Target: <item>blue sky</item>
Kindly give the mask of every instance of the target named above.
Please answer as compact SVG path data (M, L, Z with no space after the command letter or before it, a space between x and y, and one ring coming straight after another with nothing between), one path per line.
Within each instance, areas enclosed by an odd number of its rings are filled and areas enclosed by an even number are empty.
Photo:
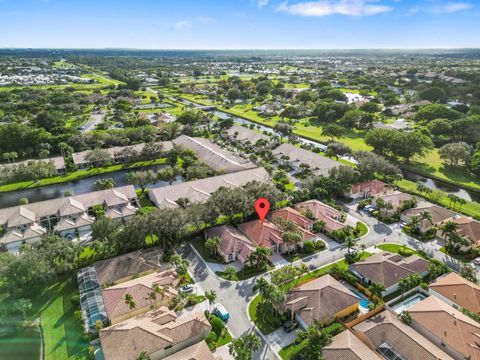
M151 49L326 49L349 48L451 48L480 47L480 0L256 0L20 0L0 0L0 47L101 48L113 47Z

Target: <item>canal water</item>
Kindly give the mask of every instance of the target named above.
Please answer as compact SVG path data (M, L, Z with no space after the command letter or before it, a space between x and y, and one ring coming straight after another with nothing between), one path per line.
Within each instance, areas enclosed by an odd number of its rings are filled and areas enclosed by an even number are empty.
M27 198L30 203L62 197L66 191L70 191L75 195L96 191L95 182L100 179L113 178L115 182L116 187L128 185L127 176L129 172L149 169L157 171L165 167L167 165L155 165L150 167L124 170L106 174L98 175L75 181L51 185L28 189L24 189L10 192L0 193L0 208L4 208L12 206L18 205L20 198ZM149 188L155 188L169 185L169 183L164 181L159 181L154 184L149 184ZM184 182L183 178L179 175L173 184Z
M405 179L416 182L422 181L428 188L454 194L466 200L480 202L480 192L470 191L451 184L446 183L429 178L404 170L403 173ZM271 128L230 114L217 110L211 112L216 116L223 119L230 118L237 124L250 126L252 123L260 131L272 134L277 133ZM311 145L319 148L323 151L326 151L327 146L318 142L300 137L299 138L302 143ZM345 159L355 163L354 159L346 157ZM191 104L196 105L194 102L188 102Z

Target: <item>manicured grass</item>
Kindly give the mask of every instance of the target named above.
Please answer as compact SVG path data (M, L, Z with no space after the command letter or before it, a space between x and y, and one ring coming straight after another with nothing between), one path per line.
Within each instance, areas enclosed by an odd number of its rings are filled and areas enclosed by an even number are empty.
M368 233L368 228L366 224L360 221L359 220L358 224L360 231L359 236L358 234L357 238L360 238Z
M306 346L306 342L302 342L298 344L293 343L289 345L286 347L282 348L279 354L280 357L285 360L290 360L295 353L297 353Z
M259 305L262 301L262 297L258 294L252 301L249 306L249 310L248 308L250 318L264 335L267 335L271 333L276 330L277 330L277 327L272 326L269 322L265 322L260 320L257 316L257 305Z
M480 190L480 178L475 177L470 173L466 167L452 167L443 163L443 161L438 153L438 149L434 149L422 158L415 158L412 164L404 166L404 167L422 175L438 179L438 180L448 182L458 186Z
M223 272L217 271L216 274L217 275L222 278L226 280L233 281L239 281L239 278L237 273L231 276L229 276Z
M202 237L197 237L191 241L191 243L203 259L207 262L209 262L221 264L225 264L225 263L222 258L217 258L211 257L211 255L206 251L205 246L205 241Z
M232 276L228 276L223 272L217 271L216 274L222 278L226 280L235 281L239 281L248 279L264 273L272 268L269 266L265 267L267 268L259 269L247 269L245 273L243 270L239 271L234 275Z
M148 195L148 191L146 190L142 194L142 190L140 189L138 189L137 191L136 189L137 199L139 203L142 208L149 207L154 207L154 206L153 202L149 199Z
M122 170L133 169L166 163L165 157L154 161L146 161L136 162L128 165L124 164L118 164L105 167L86 170L79 170L67 174L44 179L36 181L26 181L17 183L2 185L0 187L0 192L6 192L29 188L34 188L49 185L67 182L74 181L98 175L110 173Z
M419 256L421 255L415 250L411 248L404 245L394 244L380 244L376 247L384 251L399 254L403 256L407 256L415 254Z
M295 279L289 283L282 285L282 288L287 291L299 285L307 282L311 280L322 276L328 273L331 268L335 265L340 269L347 270L349 266L345 260L346 259L341 259L340 261L336 261L334 264L330 264L323 267L315 270ZM361 252L359 261L365 259L373 254L366 252Z
M83 329L80 322L73 317L74 311L78 309L71 303L71 298L76 290L76 281L72 278L67 278L56 282L44 290L33 303L35 308L36 316L40 315L45 345L44 350L46 360L71 360L90 359L88 352L88 339L84 335Z
M231 334L226 330L224 334L219 338L218 337L217 343L217 347L220 347L227 344L231 342L232 338Z
M416 183L405 179L398 182L397 185L399 188L401 190L412 194L421 196L432 202L436 203L447 208L450 208L451 201L447 197L447 193L440 191L434 191L429 194L423 193L419 193L416 187ZM473 217L480 220L480 203L469 201L468 200L466 204L461 206L461 208L457 205L453 210L457 212L460 212Z

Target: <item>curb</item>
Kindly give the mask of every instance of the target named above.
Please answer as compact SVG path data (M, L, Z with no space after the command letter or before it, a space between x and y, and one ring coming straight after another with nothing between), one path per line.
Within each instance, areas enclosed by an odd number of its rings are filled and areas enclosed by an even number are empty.
M259 334L262 339L268 348L275 356L277 360L282 360L282 359L279 355L271 346L266 337L255 324L250 317L249 310L251 304L254 299L258 296L260 295L256 294L256 296L252 297L252 299L248 302L246 310L246 314L256 333Z

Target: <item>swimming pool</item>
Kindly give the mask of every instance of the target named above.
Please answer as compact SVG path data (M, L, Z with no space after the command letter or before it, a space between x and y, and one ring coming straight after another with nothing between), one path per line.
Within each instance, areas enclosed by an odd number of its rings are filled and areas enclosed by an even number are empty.
M390 307L398 314L399 314L408 309L417 303L425 299L427 296L421 293L415 293L410 296L397 302L397 303L391 305Z
M370 303L371 305L371 301L368 299L366 297L355 290L350 288L349 290L361 299L359 306L362 307L366 309L368 309L369 305Z

